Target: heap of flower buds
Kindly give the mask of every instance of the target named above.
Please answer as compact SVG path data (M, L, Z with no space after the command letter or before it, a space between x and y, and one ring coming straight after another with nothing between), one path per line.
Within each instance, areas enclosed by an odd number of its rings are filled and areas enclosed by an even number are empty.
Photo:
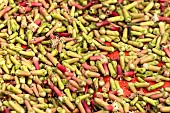
M0 112L7 113L112 113L160 113L165 112L170 113L170 6L169 0L0 0Z

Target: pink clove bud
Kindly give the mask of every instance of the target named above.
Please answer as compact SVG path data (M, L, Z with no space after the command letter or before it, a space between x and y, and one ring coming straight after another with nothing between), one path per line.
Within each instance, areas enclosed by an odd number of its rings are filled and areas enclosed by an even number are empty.
M51 90L54 90L54 85L48 78L48 84Z
M36 23L39 27L41 25L41 21L42 20L38 19L35 21L35 25Z
M27 2L25 0L24 2L20 2L19 5L20 6L26 7L27 6Z
M165 8L163 4L161 2L160 4L160 8L161 12L164 12L165 10Z
M69 72L65 72L64 75L68 77L71 77L75 75L74 73Z
M119 16L119 14L117 12L113 11L111 12L111 16Z
M31 44L35 44L40 43L44 40L45 40L46 37L42 36L43 37L38 37L31 40L30 41Z
M165 53L166 53L169 58L170 58L170 50L165 46L164 45L163 49Z
M110 30L115 31L119 31L121 29L119 27L111 26L110 25Z
M102 64L105 71L105 75L109 75L108 63L104 63Z
M87 93L89 88L88 85L88 83L85 87L85 93Z
M73 77L69 76L67 77L66 78L67 82L68 81L72 79L72 78Z
M54 39L55 38L54 34L50 34L50 39Z
M113 91L109 91L110 94L118 95L118 94L117 90Z
M91 99L90 102L91 107L94 109L95 109L95 103L94 99Z
M75 2L72 2L72 5L76 7L78 9L84 9L84 7Z
M53 89L54 91L57 95L58 96L60 97L63 96L62 90L61 92L55 85Z
M60 37L69 37L69 33L61 32L60 32L56 34Z
M57 67L58 69L63 72L63 73L67 71L66 67L65 67L59 63L58 62Z
M135 72L133 71L128 71L130 72L125 72L124 75L127 76L133 77L135 74Z
M83 75L85 75L85 71L86 72L84 68L81 70L81 71Z
M124 0L118 0L118 3L121 3L119 4L123 3Z
M86 112L87 113L92 113L92 112L88 104L84 101L82 101L82 104Z
M111 111L115 108L111 105L107 105L106 107L105 105L105 109L108 111Z
M37 57L33 57L33 62L35 66L36 70L40 70L39 62L39 58Z
M110 22L106 20L101 22L96 23L96 26L100 27L105 26L110 24Z
M70 85L66 86L73 92L76 92L77 90L78 89Z
M90 61L94 61L99 60L103 57L100 56L91 56L90 59Z
M85 5L84 9L88 9L89 8L94 4L98 3L98 1L90 0L86 6Z
M30 6L35 7L43 6L42 5L42 3L35 2L31 2L30 5Z
M10 113L10 111L11 113L10 108L5 108L3 113Z
M91 68L90 64L89 66L86 62L82 64L83 67L88 70Z
M28 6L26 7L25 8L25 12L27 13L31 11L32 9L32 8Z
M170 21L170 17L159 16L159 18L158 16L159 21Z
M117 65L117 74L119 75L123 75L122 68L118 63Z
M11 10L11 7L8 6L6 7L2 10L0 12L0 18L6 13Z
M48 84L48 80L44 80L43 83L44 85Z

